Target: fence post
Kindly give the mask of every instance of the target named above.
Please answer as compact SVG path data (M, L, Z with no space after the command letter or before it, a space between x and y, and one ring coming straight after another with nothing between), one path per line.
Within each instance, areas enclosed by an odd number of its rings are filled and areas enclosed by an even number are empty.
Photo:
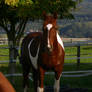
M80 63L80 45L78 45L77 48L77 69L79 69Z

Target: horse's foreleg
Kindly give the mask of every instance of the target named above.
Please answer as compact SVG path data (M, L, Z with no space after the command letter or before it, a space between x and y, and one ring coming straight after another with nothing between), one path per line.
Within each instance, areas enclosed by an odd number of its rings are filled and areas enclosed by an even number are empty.
M59 92L60 88L60 81L61 73L57 73L59 74L54 74L56 75L55 78L54 88L54 92ZM56 77L57 75L58 77L59 78Z
M45 72L40 66L39 71L39 86L37 88L37 92L44 92L44 82L43 84L44 80L44 74Z
M54 88L54 92L59 92L60 90L60 79L62 71L62 67L60 66L58 66L55 71L55 79Z
M29 76L30 66L24 65L23 66L23 84L24 92L28 92L27 91L29 87Z

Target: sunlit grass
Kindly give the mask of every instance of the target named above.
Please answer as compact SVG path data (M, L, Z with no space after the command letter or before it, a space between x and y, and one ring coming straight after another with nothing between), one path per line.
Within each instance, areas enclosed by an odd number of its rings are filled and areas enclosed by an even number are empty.
M81 46L80 49L80 57L92 57L92 46ZM77 57L77 47L66 47L65 50L66 58L72 58L76 57L75 58ZM92 58L83 58L85 59L80 59L80 63L92 63ZM66 63L77 63L77 59L66 59L65 62Z
M2 47L9 47L6 45L0 45L0 62L1 61L9 60L9 49L5 48L7 49L1 48Z
M65 54L66 54L65 58L71 58L77 57L77 47L65 47ZM92 57L92 46L82 46L80 47L81 51L80 50L81 57ZM0 49L0 61L4 61L2 60L6 61L4 60L9 60L9 49ZM79 60L82 62L80 63L86 63L90 62L88 63L92 62L92 58L85 58L87 59L83 59ZM66 59L65 62L66 63L76 63L77 61L77 59ZM6 47L6 45L1 45L0 47ZM4 56L5 55L7 56Z

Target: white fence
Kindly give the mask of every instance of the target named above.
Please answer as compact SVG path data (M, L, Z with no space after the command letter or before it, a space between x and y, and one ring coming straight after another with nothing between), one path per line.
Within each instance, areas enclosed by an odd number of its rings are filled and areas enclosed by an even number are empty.
M6 38L0 38L0 45L3 45L8 44L8 39Z
M65 43L64 42L64 46L70 46L83 45L92 44L92 38L62 38L62 39ZM4 45L8 44L8 39L6 38L0 38L0 45Z

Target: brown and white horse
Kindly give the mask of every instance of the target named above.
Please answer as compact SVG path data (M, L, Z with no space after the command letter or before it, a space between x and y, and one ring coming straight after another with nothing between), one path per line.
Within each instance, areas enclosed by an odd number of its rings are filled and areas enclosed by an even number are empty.
M43 28L43 32L36 32L28 34L24 39L22 43L21 50L21 54L20 61L22 64L24 80L24 92L28 91L27 90L28 84L28 76L30 71L30 67L32 67L33 73L32 71L33 75L33 78L34 82L35 92L44 92L44 88L43 83L44 79L44 75L46 71L51 69L52 70L55 72L55 77L54 92L59 92L59 83L63 67L64 61L64 55L65 55L63 43L57 31L57 26L56 22L57 18L57 14L55 14L52 16L48 16L48 15L44 13L44 19Z

